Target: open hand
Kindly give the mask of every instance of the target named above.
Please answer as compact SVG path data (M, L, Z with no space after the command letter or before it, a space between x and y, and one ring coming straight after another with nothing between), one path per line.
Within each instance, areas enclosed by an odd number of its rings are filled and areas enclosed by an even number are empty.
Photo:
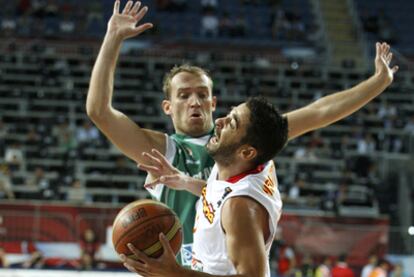
M134 2L130 0L126 4L121 14L120 11L120 0L116 0L114 4L114 8L113 13L108 23L108 30L107 32L114 35L122 40L132 37L136 36L148 29L152 28L154 26L150 23L148 23L137 25L148 11L147 6L141 7L141 2L139 1Z
M376 45L375 69L375 74L382 76L387 84L388 85L392 83L394 76L394 74L399 70L398 66L395 66L391 67L390 64L392 60L393 55L390 51L390 47L391 46L386 43L381 43L377 42Z
M143 156L148 160L148 164L138 164L137 167L142 170L146 171L151 177L151 182L145 184L144 187L148 188L152 188L159 184L163 184L171 188L178 190L183 190L185 189L184 185L186 184L188 176L182 173L170 164L168 160L160 152L155 149L152 149L151 153L143 152Z

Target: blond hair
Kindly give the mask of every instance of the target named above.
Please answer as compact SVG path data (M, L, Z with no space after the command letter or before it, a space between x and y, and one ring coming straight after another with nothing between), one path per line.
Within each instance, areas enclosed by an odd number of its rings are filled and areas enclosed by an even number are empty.
M163 89L164 95L166 99L170 99L171 93L171 82L174 76L182 72L185 72L190 73L199 77L201 77L204 75L208 78L212 86L213 83L211 78L208 72L202 68L197 66L193 66L189 64L183 64L179 66L175 65L169 72L165 74L163 81Z

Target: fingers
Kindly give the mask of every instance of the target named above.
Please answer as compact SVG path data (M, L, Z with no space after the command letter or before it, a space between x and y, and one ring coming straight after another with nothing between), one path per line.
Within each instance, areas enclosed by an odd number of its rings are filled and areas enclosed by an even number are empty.
M134 17L136 21L140 21L144 16L147 12L148 11L148 7L146 6L143 7L143 8L139 10L139 11Z
M147 152L143 152L142 155L148 159L149 159L152 164L155 164L162 165L161 161L159 159L152 155Z
M170 256L174 257L175 255L173 251L169 242L166 237L163 233L160 233L159 235L159 239L162 245L164 252L163 256L164 255Z
M139 9L141 5L141 2L137 1L129 12L129 15L135 16Z
M143 164L138 164L137 167L141 170L153 173L156 173L158 176L161 172L160 171L160 168L156 166L152 166Z
M385 60L387 63L389 65L392 59L393 55L391 52L389 53L388 54L385 58Z
M152 149L151 151L154 156L155 157L159 159L163 164L164 165L169 166L167 167L171 167L169 162L164 155L160 153L157 149Z
M120 2L120 0L116 0L114 4L113 14L119 14Z
M399 67L398 66L395 66L391 69L393 73L394 75L397 71L398 73Z
M122 14L128 14L133 4L133 1L129 0L125 6L122 12Z
M155 186L161 183L160 180L160 178L155 179L154 181L144 184L144 186L145 188L154 189Z
M129 243L128 242L127 246L132 253L134 254L138 261L135 263L146 264L150 262L148 257L143 253L133 246L133 244ZM138 262L139 261L141 262Z
M120 254L119 256L124 265L129 271L137 273L142 273L144 268L145 268L145 264L141 262L128 257L123 254Z

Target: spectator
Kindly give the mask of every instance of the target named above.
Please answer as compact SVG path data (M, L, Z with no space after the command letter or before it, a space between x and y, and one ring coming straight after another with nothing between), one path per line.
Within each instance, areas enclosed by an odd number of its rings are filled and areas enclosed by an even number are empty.
M307 277L313 277L314 275L314 266L312 258L310 255L305 255L302 260L301 265L301 270L302 276Z
M233 27L233 23L228 12L225 11L219 20L219 36L224 37L230 37Z
M67 36L68 36L74 33L76 26L75 27L75 22L70 15L66 14L64 14L62 19L60 20L59 25L59 31L64 37Z
M369 277L371 273L375 267L377 263L378 259L376 255L370 255L369 259L368 264L366 264L363 268L361 272L361 277Z
M324 257L322 262L316 269L315 273L315 277L331 277L331 259L328 257Z
M34 251L31 255L29 259L22 264L23 269L24 268L40 269L44 268L45 264L45 260L43 255L42 253L38 251Z
M201 36L206 37L217 37L219 29L218 30L219 25L219 21L215 13L211 11L207 11L202 17L201 22Z
M83 252L80 259L79 264L77 267L78 270L92 270L95 268L95 264L94 260L91 256L91 255L85 252Z
M1 19L1 23L0 28L1 26L1 32L2 32L4 36L12 36L14 35L16 31L17 23L16 18L10 15L6 15Z
M15 142L5 150L5 161L9 167L11 171L19 170L25 161L24 155L19 142Z
M86 202L91 202L90 196L87 193L86 189L78 179L75 179L71 185L71 187L67 190L66 195L66 200L70 202L78 204L82 204Z
M390 274L390 277L409 277L407 273L405 272L402 264L400 263L396 263L398 264L395 264L394 268Z
M82 252L83 253L89 255L89 257L91 257L93 266L95 263L95 253L97 252L99 245L96 238L95 232L91 229L86 229L83 234L82 237L80 244Z
M368 133L363 136L365 137L360 137L357 142L357 150L358 154L362 155L366 155L374 153L376 150L376 143L373 137L370 133Z
M181 12L186 10L187 8L187 0L169 0L168 10L169 9L171 11Z
M85 120L82 125L82 126L78 127L76 131L76 138L78 142L80 147L84 147L93 146L99 145L99 141L100 137L99 136L99 132L95 126L93 126L89 120Z
M373 269L369 275L369 277L387 277L388 275L388 273L389 265L387 261L383 259L381 259L378 261L378 265Z
M101 26L104 24L103 21L103 11L101 1L95 0L91 0L93 1L88 1L88 7L87 26L89 26L93 23L95 23Z
M46 177L43 168L38 166L35 169L31 176L28 178L27 185L33 188L33 190L36 195L36 190L37 192L38 198L43 199L50 199L54 197L55 196L55 192L53 190L49 180Z
M76 139L74 135L74 128L71 127L66 120L64 120L57 125L53 127L52 132L53 136L57 139L57 143L59 148L63 153L67 154L71 151L76 149L77 145L77 143ZM82 134L83 138L87 134Z
M6 256L6 253L3 247L0 247L0 268L7 268L9 267L9 263Z
M247 27L247 22L245 16L241 15L238 15L235 21L234 20L233 28L231 32L231 36L234 37L243 37L246 35Z
M343 254L338 257L338 260L336 264L332 269L332 277L354 277L355 275L346 262L346 256L347 255Z
M218 3L217 4L217 0L201 0L201 2L202 12L206 12L209 11L213 12L216 11Z
M407 134L412 135L414 136L414 115L412 115L407 123L406 124L405 123L404 130ZM1 141L1 136L0 139Z
M0 165L0 198L4 199L6 198L10 199L14 199L15 197L14 193L12 189L12 184L10 176L10 172L7 166L5 165Z
M4 156L4 154L6 143L5 138L6 140L6 136L8 133L8 128L5 124L2 118L0 118L0 155L3 156Z

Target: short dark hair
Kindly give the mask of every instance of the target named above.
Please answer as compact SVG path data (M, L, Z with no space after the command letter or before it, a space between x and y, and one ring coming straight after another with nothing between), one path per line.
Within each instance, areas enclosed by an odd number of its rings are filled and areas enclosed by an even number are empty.
M245 102L250 111L250 116L249 125L246 131L246 134L241 141L242 144L248 144L256 148L258 153L253 162L256 165L264 163L270 160L280 152L286 144L288 139L288 123L287 118L280 113L274 106L263 97L251 97Z

